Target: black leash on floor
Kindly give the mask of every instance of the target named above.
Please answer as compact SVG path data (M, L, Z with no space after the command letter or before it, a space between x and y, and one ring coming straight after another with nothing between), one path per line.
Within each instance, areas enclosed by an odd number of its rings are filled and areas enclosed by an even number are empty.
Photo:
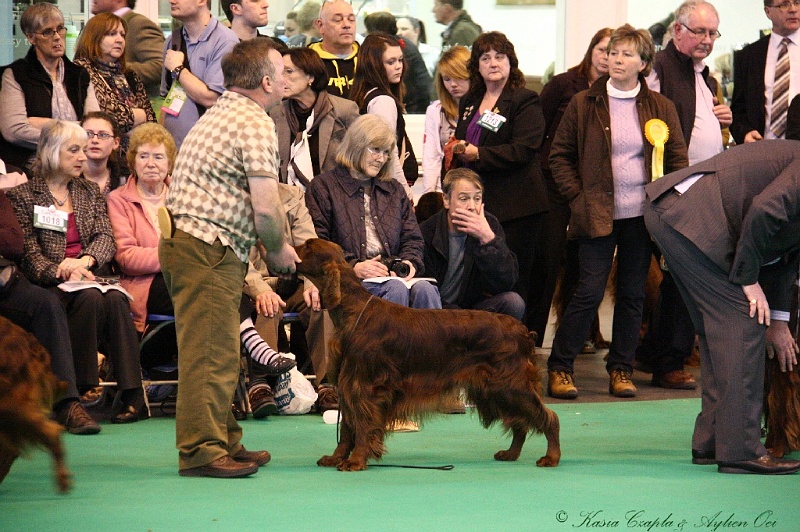
M441 466L419 466L395 464L370 464L370 467L400 468L416 469L449 471L454 469L454 465L450 464ZM336 437L337 444L341 443L339 428L342 416L340 411L337 410Z

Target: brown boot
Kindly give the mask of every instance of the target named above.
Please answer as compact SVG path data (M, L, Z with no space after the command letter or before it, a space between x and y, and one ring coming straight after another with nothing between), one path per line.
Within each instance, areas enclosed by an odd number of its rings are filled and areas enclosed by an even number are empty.
M684 390L693 390L697 387L697 383L693 376L684 370L677 370L661 374L654 373L652 378L651 385L667 389Z
M578 391L574 384L573 375L565 371L561 370L559 371L548 371L548 395L554 398L565 399L575 399L578 395Z
M625 398L631 398L636 396L637 389L631 380L632 374L628 371L620 369L615 369L610 374L609 392L616 397Z

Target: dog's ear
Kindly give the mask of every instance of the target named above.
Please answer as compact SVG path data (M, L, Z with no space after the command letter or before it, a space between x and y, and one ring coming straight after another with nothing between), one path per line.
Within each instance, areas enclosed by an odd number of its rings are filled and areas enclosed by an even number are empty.
M322 289L322 297L326 309L332 309L337 307L341 302L340 277L340 273L339 266L334 262L328 262L323 265L324 277L324 281Z

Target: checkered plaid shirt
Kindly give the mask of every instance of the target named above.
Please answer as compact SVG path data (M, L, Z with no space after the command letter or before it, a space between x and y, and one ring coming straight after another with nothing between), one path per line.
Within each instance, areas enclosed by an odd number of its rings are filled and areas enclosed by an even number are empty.
M218 239L233 249L242 262L247 262L249 250L256 242L256 233L247 177L268 176L277 179L279 168L278 144L273 121L253 100L235 92L225 91L190 131L183 143L178 155L166 203L174 216L175 227L211 245Z

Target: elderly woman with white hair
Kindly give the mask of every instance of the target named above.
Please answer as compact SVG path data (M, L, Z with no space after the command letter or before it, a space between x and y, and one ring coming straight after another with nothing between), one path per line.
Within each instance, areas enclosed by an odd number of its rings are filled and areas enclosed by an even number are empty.
M72 292L61 291L57 286L64 281L95 280L95 273L104 271L114 257L116 246L106 208L106 200L98 186L81 176L88 134L78 124L60 120L53 120L42 128L32 180L7 192L24 234L24 256L20 264L21 270L32 283L48 288L59 297L67 315L78 389L82 393L98 384L97 351L105 353L110 360L120 395L118 406L110 421L117 423L130 423L147 417L142 387L137 334L131 316L127 297L121 291L109 290L105 293L95 288L86 288Z

